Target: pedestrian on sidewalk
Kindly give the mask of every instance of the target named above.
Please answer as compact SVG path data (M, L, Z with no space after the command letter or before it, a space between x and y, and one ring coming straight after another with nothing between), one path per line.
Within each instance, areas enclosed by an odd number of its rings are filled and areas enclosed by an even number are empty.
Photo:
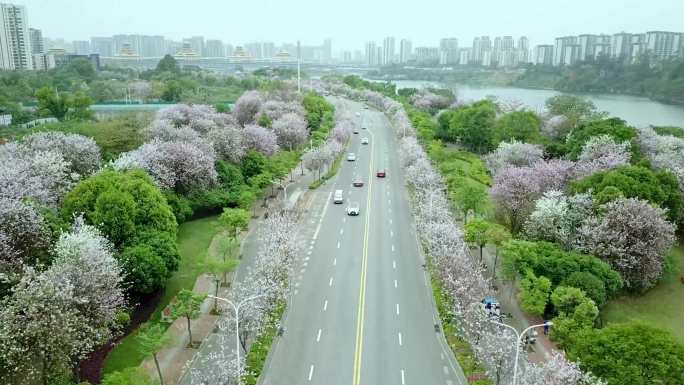
M548 335L549 329L549 324L548 322L550 321L545 320L544 323L543 332L544 330L544 335Z

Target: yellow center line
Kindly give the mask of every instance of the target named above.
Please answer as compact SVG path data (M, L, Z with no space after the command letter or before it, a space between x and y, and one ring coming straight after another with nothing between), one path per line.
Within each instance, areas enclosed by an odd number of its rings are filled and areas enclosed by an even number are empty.
M360 385L363 342L363 333L365 313L366 272L367 270L368 246L370 223L371 200L372 196L373 174L374 146L375 142L373 133L369 131L371 138L371 146L369 168L368 193L367 200L363 247L361 270L361 279L359 293L359 297L357 318L356 346L355 350L353 374L353 385Z

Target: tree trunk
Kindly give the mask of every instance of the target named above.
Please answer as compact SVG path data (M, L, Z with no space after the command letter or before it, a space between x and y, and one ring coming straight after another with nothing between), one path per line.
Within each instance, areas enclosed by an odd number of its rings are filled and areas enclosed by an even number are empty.
M215 286L214 303L213 312L215 313L219 312L217 310L218 298L217 300L220 281L219 279L215 279Z
M243 333L239 333L239 336L240 344L245 354L247 353L246 347L248 338L249 337L249 333L245 331L241 332Z
M189 316L186 316L188 330L189 336L189 345L192 346L193 338L192 340L191 325L191 321Z
M495 258L493 266L492 279L493 282L496 278L496 271L498 256L498 247L495 247Z
M482 263L483 259L483 245L481 244L479 245L480 257L480 264Z
M158 374L160 381L160 385L164 385L163 377L157 357L157 353L153 353L153 357Z

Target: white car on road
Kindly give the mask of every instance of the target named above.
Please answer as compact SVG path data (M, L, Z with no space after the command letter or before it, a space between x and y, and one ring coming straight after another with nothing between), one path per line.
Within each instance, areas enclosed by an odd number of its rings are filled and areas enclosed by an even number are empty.
M348 215L353 216L357 216L360 214L360 210L359 203L357 202L351 202L348 206L346 210Z
M361 144L367 144L369 143L369 139L367 137L363 137L361 140Z
M347 160L348 161L355 161L356 159L356 157L355 153L348 153Z

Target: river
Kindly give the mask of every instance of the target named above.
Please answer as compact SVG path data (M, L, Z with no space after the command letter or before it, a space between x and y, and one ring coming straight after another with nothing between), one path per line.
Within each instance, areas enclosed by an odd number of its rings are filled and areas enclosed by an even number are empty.
M591 100L599 110L608 112L612 116L618 117L625 120L631 125L639 127L651 125L660 126L673 126L684 127L684 106L669 105L653 101L647 98L623 95L579 94L585 98ZM394 80L398 88L420 88L424 86L444 88L449 88L453 90L459 100L479 100L491 95L505 101L519 101L536 111L543 111L545 100L561 92L550 90L543 90L506 87L476 87L464 85L424 81L400 80Z

